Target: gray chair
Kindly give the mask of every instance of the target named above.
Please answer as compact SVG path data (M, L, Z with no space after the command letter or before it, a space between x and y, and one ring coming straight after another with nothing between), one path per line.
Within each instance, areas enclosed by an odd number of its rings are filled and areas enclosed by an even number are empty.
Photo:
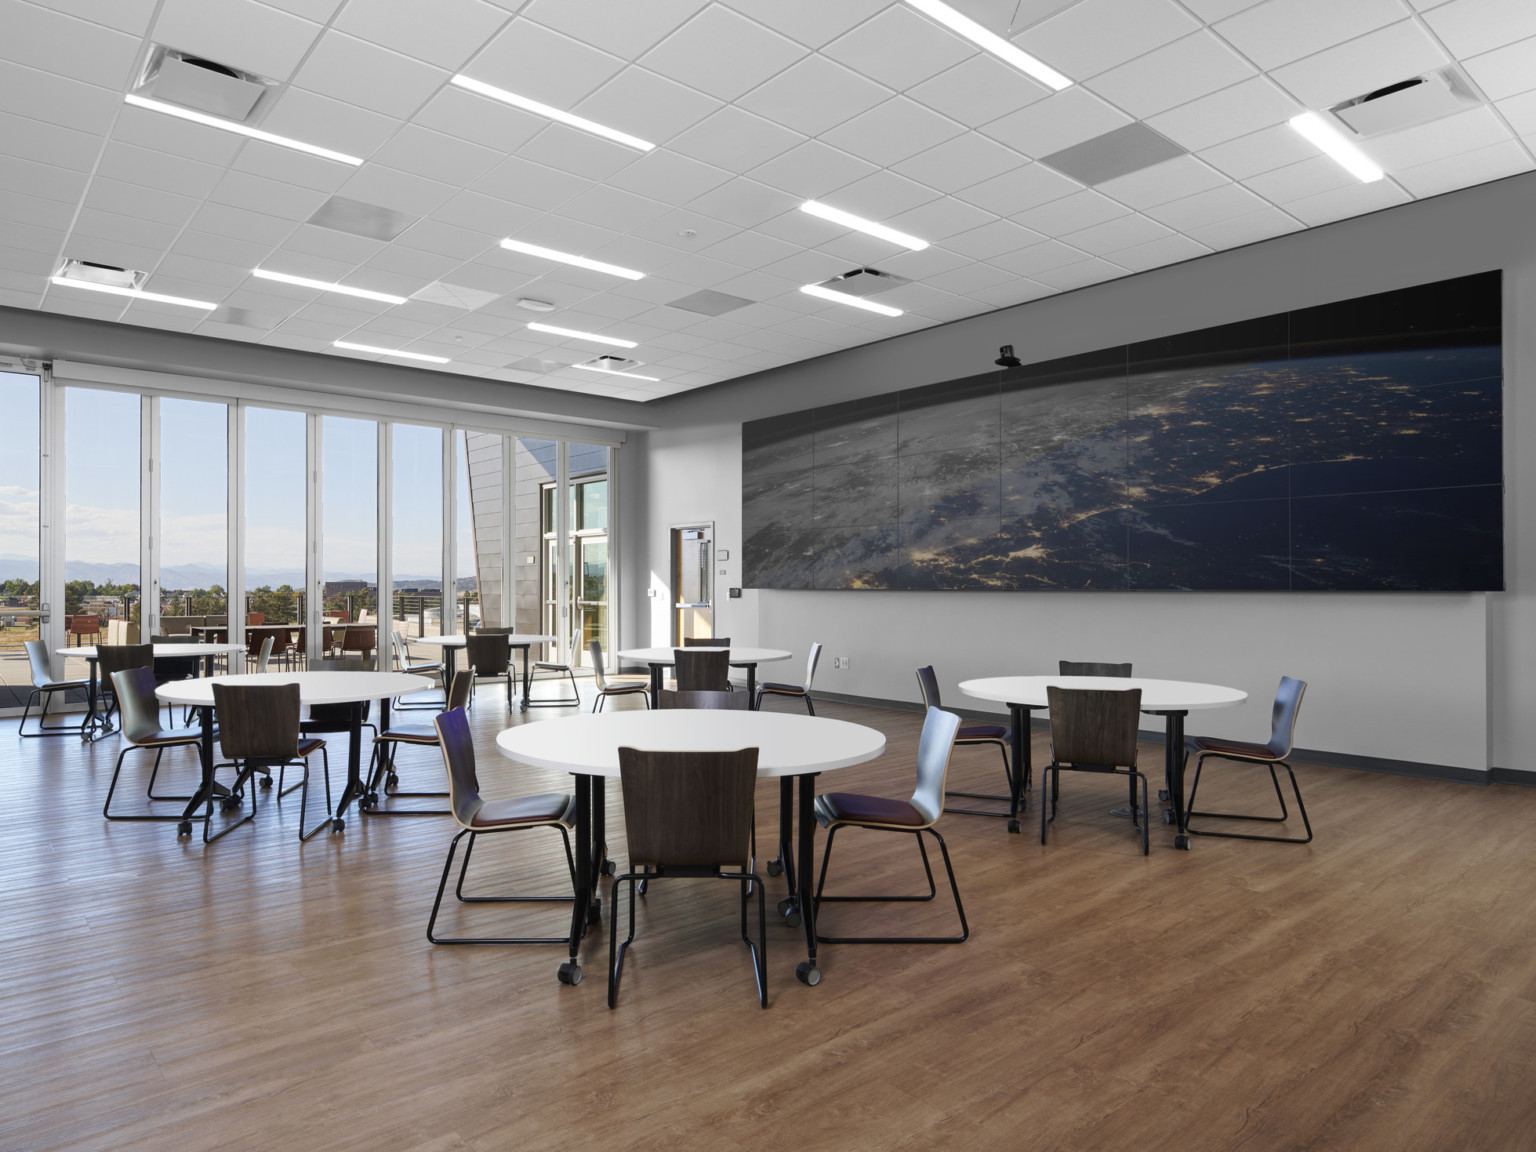
M819 925L822 902L897 903L934 901L937 890L922 835L931 835L939 845L962 929L957 936L927 936L857 937L817 935L818 941L840 943L963 943L968 937L968 926L947 847L934 826L942 813L945 784L951 753L960 724L959 717L936 708L927 709L918 747L915 790L908 801L852 793L832 792L816 797L814 809L816 821L829 831L814 899ZM930 889L926 895L879 896L823 895L835 834L848 827L912 834L916 838Z
M567 793L547 793L532 796L488 801L481 797L471 733L462 707L440 713L433 719L448 776L451 814L461 829L452 839L427 929L428 940L435 944L568 944L569 934L549 937L446 937L435 935L436 921L460 839L468 837L455 891L456 898L462 903L569 903L574 900L575 872L569 833L574 821L575 797ZM475 840L482 835L526 830L551 827L561 833L572 887L572 896L466 896L462 891Z
M1126 776L1129 784L1130 813L1133 829L1139 833L1144 856L1149 853L1149 830L1146 776L1137 770L1138 721L1141 699L1141 689L1123 690L1075 689L1047 686L1052 738L1052 761L1044 770L1047 795L1040 802L1041 845L1046 843L1050 824L1055 818L1062 770ZM1138 806L1137 788L1140 783L1140 801Z
M639 695L649 709L649 681L629 681L610 683L606 680L601 642L597 640L590 641L589 649L597 695L593 705L593 712L601 711L608 697Z
M443 791L399 791L394 756L399 745L439 748L440 742L435 726L429 723L419 724L394 724L375 737L367 787L359 807L375 815L452 815L448 809L382 809L378 807L381 790L386 797L420 797L445 798L451 794ZM473 672L467 668L456 671L451 684L445 711L465 708L473 686Z
M581 702L579 690L571 664L552 660L533 662L529 686L529 707L562 707L579 706ZM568 697L545 698L540 700L533 700L531 693L532 684L540 671L555 673L557 679L563 676L568 679L571 686L572 695Z
M242 805L244 789L259 774L270 775L270 769L300 762L304 768L300 811L299 838L301 842L331 824L331 792L325 741L300 735L300 689L297 684L259 685L230 685L215 681L212 685L215 713L218 719L220 746L223 756L237 767L236 779L220 802L225 810L237 809ZM309 778L309 756L321 752L326 794L327 817L306 833L304 829ZM209 836L214 796L208 795L204 829L204 843L216 840L257 815L256 794L253 790L251 812L213 836Z
M103 817L112 821L181 822L182 814L115 815L109 810L127 752L137 749L153 749L156 753L152 772L146 788L146 795L150 801L190 801L191 795L156 795L152 791L166 748L185 747L197 748L201 742L200 733L191 729L171 730L161 729L159 723L159 702L155 693L157 682L155 671L145 665L116 671L112 677L115 695L119 702L122 721L121 735L125 743L116 762L103 809Z
M621 746L619 755L630 869L615 877L610 894L611 913L608 1004L616 1008L624 960L635 936L635 904L637 888L657 880L684 877L721 879L741 884L741 937L750 949L760 1006L766 1007L766 919L762 880L755 873L751 847L758 750L695 752L648 751ZM624 942L619 943L619 891L624 884L629 884L628 929ZM748 935L747 905L755 892L758 905L758 941Z
M55 694L77 689L85 691L89 685L86 679L60 680L53 678L46 646L42 640L24 641L29 662L32 688L18 730L20 736L29 737L75 735L85 738L91 717L87 713L78 724L46 726L47 709ZM32 705L41 702L41 709L36 731L26 732L25 727Z
M1280 823L1288 820L1288 812L1275 770L1277 765L1286 768L1306 833L1305 837L1278 837L1198 829L1186 822L1186 830L1194 835L1301 844L1311 842L1313 834L1293 770L1287 761L1292 751L1296 720L1307 683L1290 677L1282 677L1273 704L1271 739L1264 745L1212 737L1191 737L1186 740L1186 755L1192 751L1197 759L1186 818L1222 819ZM1209 758L1267 767L1280 808L1279 816L1268 816L1196 811L1195 803L1204 763Z
M969 799L983 799L1012 805L1013 778L1010 757L1011 730L1007 725L983 723L960 726L955 741L956 745L996 745L1002 756L1007 792L1001 795L950 790L945 793L946 797L953 796ZM942 708L940 690L933 666L929 665L918 669L916 673L925 708ZM946 807L944 812L1012 820L1009 812L950 808ZM1009 832L1018 832L1017 825L1010 823ZM1030 782L1026 780L1023 787L1027 788Z
M728 669L729 653L726 649L695 648L674 649L676 689L680 691L729 691Z
M779 695L803 699L809 713L815 715L810 695L811 686L823 646L818 642L812 644L808 658L805 681L802 685L774 682L766 682L759 685L754 708L760 709L764 695Z
M444 663L438 662L412 663L408 648L400 633L391 628L389 632L396 670L403 673L426 676L441 680L445 673ZM436 701L411 701L397 700L393 706L397 710L403 711L422 710L440 710ZM447 701L446 684L445 689L445 702Z

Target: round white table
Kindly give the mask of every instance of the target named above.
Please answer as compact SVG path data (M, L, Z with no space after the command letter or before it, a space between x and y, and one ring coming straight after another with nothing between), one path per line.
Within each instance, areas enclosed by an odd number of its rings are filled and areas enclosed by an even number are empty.
M1172 805L1167 822L1176 825L1175 847L1189 849L1184 793L1184 718L1188 712L1232 706L1244 702L1249 695L1241 690L1213 684L1142 678L1050 676L1010 676L966 680L959 684L960 691L975 698L1006 703L1011 713L1014 773L1009 832L1019 832L1020 791L1029 785L1032 769L1028 733L1032 710L1048 708L1047 687L1119 691L1141 689L1141 712L1165 717L1165 760L1166 798Z
M228 675L174 682L161 686L155 695L163 702L197 708L201 726L202 782L184 812L178 834L190 834L190 823L198 807L206 805L210 816L214 790L213 685L299 685L301 706L332 704L350 704L349 728L348 781L331 822L332 832L343 830L346 807L365 792L360 773L361 728L365 701L380 701L380 730L388 730L390 702L396 698L431 688L431 680L422 676L391 672L359 671L302 671ZM210 838L204 825L205 843L217 838L249 819L248 815ZM192 645L170 645L174 648L188 648Z
M588 925L600 921L601 903L596 891L599 876L613 871L606 858L604 780L619 776L618 748L626 746L652 750L697 751L759 748L758 777L799 781L797 851L792 855L786 850L794 834L787 824L791 815L787 786L782 792L780 842L781 860L790 895L780 906L790 923L803 926L808 958L797 969L802 981L812 985L820 981L813 899L816 774L866 762L882 755L886 742L883 733L864 726L822 717L729 710L670 709L666 710L582 714L547 723L525 724L502 731L496 741L502 754L515 761L574 774L576 786L577 891L570 938L569 966L579 974L579 947Z
M529 707L531 686L530 674L531 646L540 643L555 643L559 638L552 635L511 633L506 638L511 648L521 649L523 669L523 687L521 707L524 711ZM463 634L447 634L438 636L410 638L406 642L441 647L443 651L444 678L445 690L455 675L457 652L467 646L467 637Z
M93 733L99 736L110 735L114 730L109 717L98 718L99 680L98 674L99 646L60 647L56 652L67 657L77 657L87 660L89 665L88 702L87 718L82 725L82 739L93 739ZM152 658L204 657L204 676L211 676L213 656L244 651L243 646L224 643L158 643L152 645Z
M659 708L659 697L665 669L674 665L676 647L646 647L619 651L616 655L620 658L648 664L651 678L650 699L651 709ZM743 668L747 670L747 690L750 698L755 701L757 664L790 659L792 653L786 650L740 646L726 646L730 654L728 661L729 666ZM711 645L699 645L704 648L716 647Z

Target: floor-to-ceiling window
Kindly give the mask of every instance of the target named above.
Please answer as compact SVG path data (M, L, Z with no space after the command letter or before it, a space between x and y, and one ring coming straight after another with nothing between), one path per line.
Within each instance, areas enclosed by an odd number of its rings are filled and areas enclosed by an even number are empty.
M159 571L160 617L228 615L228 405L167 397L159 401L160 433L159 474Z
M391 478L391 569L394 588L391 616L393 628L407 640L443 634L443 545L444 431L439 428L397 423L392 427ZM452 609L450 596L447 631L452 632Z
M328 625L377 625L378 493L378 425L373 421L326 415L322 419L321 513L322 615ZM365 643L362 630L332 630L328 649L352 658L371 659L378 643Z
M610 651L609 620L610 555L608 526L609 450L606 446L573 443L568 446L568 501L571 631L573 652L578 663L586 664L591 641L600 641L605 652Z
M39 559L41 432L41 381L37 375L0 371L0 410L6 413L5 451L0 451L0 708L18 707L25 703L30 684L30 670L24 644L40 637Z
M274 640L274 653L281 658L298 659L305 648L306 594L308 566L307 521L308 436L306 415L302 412L249 406L244 413L244 579L247 619L251 626L271 628L285 623L297 626L293 630L267 632Z

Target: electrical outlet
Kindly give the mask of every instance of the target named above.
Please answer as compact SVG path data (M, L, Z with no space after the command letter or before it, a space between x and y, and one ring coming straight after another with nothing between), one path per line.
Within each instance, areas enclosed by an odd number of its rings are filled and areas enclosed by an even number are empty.
M844 656L842 665L844 669L851 669L851 657L847 656Z

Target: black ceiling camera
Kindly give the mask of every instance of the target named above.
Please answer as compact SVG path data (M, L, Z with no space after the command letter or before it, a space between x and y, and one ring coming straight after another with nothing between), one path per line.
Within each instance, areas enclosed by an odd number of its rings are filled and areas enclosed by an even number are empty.
M1022 363L1014 354L1013 345L1004 345L999 348L1000 356L995 361L996 365L1006 368L1014 368L1021 367Z

